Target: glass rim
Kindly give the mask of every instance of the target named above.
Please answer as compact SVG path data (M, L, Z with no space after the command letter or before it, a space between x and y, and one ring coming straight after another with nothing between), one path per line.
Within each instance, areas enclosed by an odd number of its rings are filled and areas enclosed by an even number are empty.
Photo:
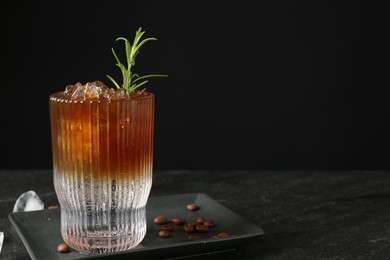
M49 95L49 101L52 102L59 102L76 104L89 103L100 103L131 102L140 101L148 99L154 98L154 94L150 92L146 91L141 92L147 95L137 96L130 96L129 98L123 99L109 99L105 98L97 99L83 99L73 100L64 96L64 91L58 91L60 92L56 92Z

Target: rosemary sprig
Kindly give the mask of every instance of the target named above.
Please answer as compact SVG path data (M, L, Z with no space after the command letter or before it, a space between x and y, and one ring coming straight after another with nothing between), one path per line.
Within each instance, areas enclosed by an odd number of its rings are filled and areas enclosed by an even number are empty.
M167 77L167 75L159 74L152 74L141 76L137 74L132 72L132 67L135 66L135 59L140 49L146 42L151 41L158 40L155 38L147 38L140 41L145 32L144 30L143 32L141 27L137 30L132 46L129 41L129 40L123 37L116 38L116 41L124 40L125 44L126 56L127 66L123 65L119 59L114 49L115 48L111 48L113 54L116 60L116 64L120 69L122 73L123 79L123 84L119 85L110 75L106 75L113 83L117 88L122 88L127 89L128 92L131 93L142 86L149 82L144 79L155 77Z

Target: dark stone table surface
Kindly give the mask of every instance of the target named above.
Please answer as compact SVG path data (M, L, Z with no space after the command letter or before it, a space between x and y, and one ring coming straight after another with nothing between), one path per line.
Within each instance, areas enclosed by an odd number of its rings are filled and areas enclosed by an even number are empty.
M390 172L386 171L215 171L155 171L151 196L156 196L201 191L262 228L267 233L251 243L240 247L233 251L214 256L190 257L196 259L390 259ZM0 229L6 236L0 255L0 259L31 259L21 240L7 217L20 194L29 190L35 190L46 206L58 204L52 182L52 170L0 170Z

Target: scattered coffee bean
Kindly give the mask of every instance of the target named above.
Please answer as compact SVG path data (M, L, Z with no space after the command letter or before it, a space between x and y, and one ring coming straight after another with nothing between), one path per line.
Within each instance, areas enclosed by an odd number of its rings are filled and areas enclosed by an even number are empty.
M196 230L200 232L207 232L209 229L209 227L201 224L197 224L199 225L196 225Z
M212 221L206 220L208 221L204 221L203 224L204 225L210 227L214 227L215 225L216 224Z
M224 238L232 236L231 235L231 234L226 232L222 232L216 235L216 237L220 238Z
M180 218L174 218L171 220L173 224L178 225L184 225L185 222L184 219Z
M198 218L197 216L196 222L199 224L203 224L205 222L205 218L200 216Z
M192 235L188 237L188 240L192 240L191 241L203 239L203 237L199 235Z
M196 221L191 221L186 224L192 225L195 226L199 223Z
M172 218L170 223L165 215L155 216L154 223L160 225L161 225L161 229L158 234L161 238L167 238L171 236L171 232L176 229L174 225L183 226L183 230L188 233L193 233L195 232L204 233L208 232L210 228L214 227L215 225L214 221L208 220L201 216L196 217L196 220L192 221L185 222L184 218ZM204 239L206 238L203 235L193 234L187 237L189 241ZM221 232L211 237L212 238L224 238L232 236L230 233L225 232ZM199 209L199 205L192 203L186 206L189 211L195 211Z
M70 247L64 242L60 244L59 244L57 248L57 251L60 253L66 253L70 252Z
M195 227L194 225L186 224L185 223L184 227L183 227L186 232L190 233L194 232L196 228Z
M191 211L195 211L199 209L199 206L194 203L189 204L187 205L187 209Z
M166 224L168 221L167 217L163 215L155 217L154 222L156 224L163 225L161 224Z
M52 209L59 208L59 205L52 205L48 207L48 209Z
M160 231L159 232L159 236L165 238L170 237L171 233L169 230L162 230Z
M165 224L161 226L161 229L164 230L172 231L174 228L175 227L171 224Z

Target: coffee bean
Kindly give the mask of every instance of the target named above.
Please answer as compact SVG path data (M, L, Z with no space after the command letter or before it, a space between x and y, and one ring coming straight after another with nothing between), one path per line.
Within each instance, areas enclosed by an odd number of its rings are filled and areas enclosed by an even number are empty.
M59 205L52 205L48 207L48 209L52 209L59 208Z
M184 225L185 222L184 219L180 218L174 218L171 220L173 224L178 225Z
M199 235L192 235L188 237L188 240L194 241L195 240L199 240L203 239L203 237Z
M196 221L191 221L186 224L192 225L195 226L199 223Z
M175 227L171 224L165 224L161 226L161 229L164 230L172 231L174 228Z
M206 220L208 221L204 221L203 225L210 227L214 227L215 225L216 224L212 221Z
M194 225L186 224L185 223L184 227L183 227L186 232L191 233L195 231L195 226Z
M154 222L156 224L163 225L161 224L166 224L168 221L167 217L163 215L155 217Z
M196 230L200 232L207 232L209 229L209 227L201 224L197 224L199 225L196 225Z
M64 243L59 244L57 248L57 251L60 253L68 253L70 252L70 248L67 244L63 242Z
M161 237L166 238L171 236L171 232L167 230L163 230L159 231L159 236Z
M200 216L198 218L197 216L196 222L199 224L203 224L205 222L205 218Z
M216 235L216 237L220 238L224 238L232 236L231 235L231 234L226 232L222 232Z
M187 205L187 209L191 211L195 211L199 209L199 206L194 203L189 204Z

